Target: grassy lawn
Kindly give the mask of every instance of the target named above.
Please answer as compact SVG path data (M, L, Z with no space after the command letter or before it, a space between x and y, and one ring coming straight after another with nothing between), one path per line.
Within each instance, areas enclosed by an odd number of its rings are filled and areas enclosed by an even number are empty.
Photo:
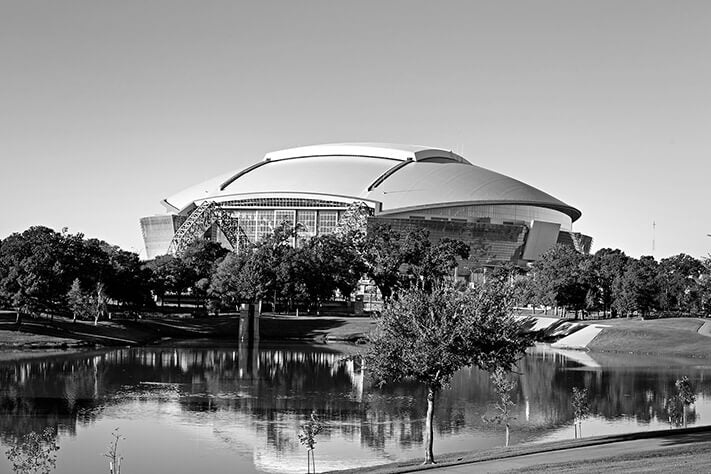
M609 326L587 345L589 349L595 351L609 351L648 354L673 355L684 355L692 357L711 358L711 338L699 334L698 330L705 321L695 318L676 318L653 320L625 319L597 321L598 324Z
M679 448L667 448L656 451L646 451L598 459L593 461L577 462L570 462L555 464L541 464L529 467L521 470L509 471L519 473L539 472L554 473L607 473L614 472L637 473L661 472L696 473L708 473L711 462L711 443L700 443L696 445Z

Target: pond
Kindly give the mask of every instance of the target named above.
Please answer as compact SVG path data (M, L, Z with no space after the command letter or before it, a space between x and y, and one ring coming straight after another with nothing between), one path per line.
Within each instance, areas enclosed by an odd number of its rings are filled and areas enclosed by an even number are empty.
M0 472L12 472L5 453L24 434L50 427L58 431L57 473L108 473L108 459L104 456L116 428L122 437L118 447L124 473L159 472L183 473L262 472L304 472L307 455L298 438L299 429L315 409L325 425L317 439L315 459L318 472L421 457L422 453L426 391L416 384L400 384L378 388L370 383L357 359L345 357L356 348L325 346L269 346L263 343L258 347L160 347L128 348L13 361L0 362ZM711 366L707 362L560 351L538 345L519 364L514 393L516 419L512 423L512 443L532 443L573 438L571 387L589 387L593 416L582 423L583 436L668 428L665 400L674 393L674 381L686 374L694 384L698 398L688 415L690 425L711 424ZM482 419L493 414L494 393L486 373L468 368L457 373L450 388L437 397L435 416L435 453L478 450L504 445L503 428Z

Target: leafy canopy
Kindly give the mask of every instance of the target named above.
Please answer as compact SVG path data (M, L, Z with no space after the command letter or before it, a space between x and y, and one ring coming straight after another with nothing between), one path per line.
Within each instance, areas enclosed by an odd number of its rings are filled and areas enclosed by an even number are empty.
M530 343L520 335L519 324L508 314L512 298L511 289L504 285L494 284L481 286L462 292L448 286L437 287L430 293L417 288L402 292L399 299L390 303L379 317L366 357L366 363L377 382L381 384L406 379L412 379L425 384L431 389L437 390L447 385L454 373L464 367L473 365L486 370L493 370L497 367L511 367Z

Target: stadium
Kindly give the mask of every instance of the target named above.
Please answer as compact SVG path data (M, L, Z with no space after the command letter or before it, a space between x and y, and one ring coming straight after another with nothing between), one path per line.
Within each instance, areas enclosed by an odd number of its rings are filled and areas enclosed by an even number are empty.
M177 253L198 236L220 241L230 249L258 241L271 233L275 226L285 221L298 224L299 238L333 232L337 228L340 216L353 202L365 203L372 212L367 224L386 223L398 231L413 225L426 228L433 242L445 237L463 240L472 247L472 257L466 268L483 268L499 266L509 262L523 267L538 259L542 253L557 243L567 244L584 253L589 251L592 238L573 232L573 223L582 215L579 210L525 183L475 165L451 151L423 146L357 143L315 145L270 152L260 161L246 168L233 171L188 188L162 200L167 214L141 218L141 225L148 259L166 253Z

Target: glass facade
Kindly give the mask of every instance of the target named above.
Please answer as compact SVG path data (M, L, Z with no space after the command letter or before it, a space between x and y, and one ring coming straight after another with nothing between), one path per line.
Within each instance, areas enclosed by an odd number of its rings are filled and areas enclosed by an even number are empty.
M402 213L387 214L387 217L398 218L420 218L425 217L431 220L450 220L454 221L464 219L468 222L480 222L485 219L494 224L507 224L522 223L528 225L534 220L557 223L561 224L561 229L570 231L572 227L572 219L562 212L555 210L536 206L512 204L497 204L493 205L484 205L458 206L424 209Z
M289 227L293 227L295 223L295 215L296 211L292 210L274 210L274 217L275 221L274 223L275 227L279 225L283 222L288 223Z
M313 210L297 210L297 222L299 226L297 230L297 242L303 239L307 239L316 235L316 222L317 211Z
M274 210L256 210L256 228L255 241L259 241L270 235L273 229L274 225Z
M277 208L316 208L331 207L342 208L347 205L341 202L324 200L297 198L251 198L253 199L234 200L226 201L219 203L223 207L254 207Z
M340 211L332 210L256 209L240 209L230 211L231 215L239 221L240 235L240 245L258 242L271 234L276 226L283 222L287 222L292 226L297 223L300 225L297 231L297 241L318 235L334 232L338 224Z
M332 233L336 230L338 223L338 211L318 211L318 226L317 230L318 234L325 234Z

